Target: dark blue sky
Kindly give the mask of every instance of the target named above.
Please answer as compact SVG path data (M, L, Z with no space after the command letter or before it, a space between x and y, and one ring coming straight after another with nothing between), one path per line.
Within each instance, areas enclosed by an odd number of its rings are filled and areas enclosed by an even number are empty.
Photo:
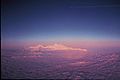
M73 40L85 39L98 40L120 40L120 3L116 0L2 0L2 40L4 41L15 40L15 41L19 40L23 41L32 40L38 41L51 40Z

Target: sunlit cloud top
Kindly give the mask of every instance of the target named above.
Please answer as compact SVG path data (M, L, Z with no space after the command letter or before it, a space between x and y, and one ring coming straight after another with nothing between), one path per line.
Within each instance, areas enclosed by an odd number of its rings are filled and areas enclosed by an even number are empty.
M41 50L45 51L43 50L47 51L45 50L49 51L60 50L74 50L86 52L88 50L86 49L78 48L74 48L66 46L62 44L56 44L44 46L39 44L39 45L34 46L30 46L29 49L33 51L37 51Z

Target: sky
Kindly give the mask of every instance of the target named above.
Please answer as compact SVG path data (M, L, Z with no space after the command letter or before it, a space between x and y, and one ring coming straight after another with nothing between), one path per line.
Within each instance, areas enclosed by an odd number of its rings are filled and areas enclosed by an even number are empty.
M9 42L32 42L51 41L75 41L73 42L80 41L112 41L118 43L115 41L120 41L120 2L117 0L2 0L1 21L1 34L2 42L7 44Z

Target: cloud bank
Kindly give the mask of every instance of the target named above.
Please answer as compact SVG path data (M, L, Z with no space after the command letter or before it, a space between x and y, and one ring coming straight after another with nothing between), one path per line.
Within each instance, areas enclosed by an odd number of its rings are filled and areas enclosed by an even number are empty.
M30 50L33 51L52 51L61 50L65 51L67 50L71 50L74 51L72 50L77 51L81 51L86 52L87 50L88 49L75 48L70 47L60 44L56 44L44 46L39 44L39 45L29 47Z

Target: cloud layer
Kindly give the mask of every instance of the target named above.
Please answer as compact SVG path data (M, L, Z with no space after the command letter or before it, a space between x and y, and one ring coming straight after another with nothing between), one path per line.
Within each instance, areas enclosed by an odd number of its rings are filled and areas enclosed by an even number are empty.
M76 48L69 47L61 44L56 44L44 46L39 44L39 45L29 47L30 50L33 51L49 51L62 50L72 50L73 52L73 50L77 51L81 51L86 52L87 50L86 49Z

